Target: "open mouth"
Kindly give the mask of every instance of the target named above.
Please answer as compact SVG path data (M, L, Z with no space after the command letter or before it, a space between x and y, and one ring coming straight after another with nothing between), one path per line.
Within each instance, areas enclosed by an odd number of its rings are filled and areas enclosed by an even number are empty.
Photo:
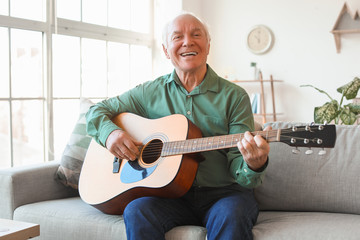
M199 53L195 52L187 52L179 54L183 57L190 56L195 56Z

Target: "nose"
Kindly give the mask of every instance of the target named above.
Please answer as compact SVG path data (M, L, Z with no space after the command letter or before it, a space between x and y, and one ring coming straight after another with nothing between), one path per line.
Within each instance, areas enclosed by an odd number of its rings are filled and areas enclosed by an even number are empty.
M183 45L184 47L188 47L194 45L194 43L192 37L189 35L185 35L183 41Z

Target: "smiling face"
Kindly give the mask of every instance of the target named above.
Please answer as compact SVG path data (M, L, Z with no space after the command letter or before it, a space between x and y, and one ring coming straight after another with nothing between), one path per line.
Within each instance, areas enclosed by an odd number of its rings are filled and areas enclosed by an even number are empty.
M184 14L176 18L168 25L167 32L166 43L163 47L166 57L171 60L178 74L181 73L193 73L197 71L206 71L206 66L207 56L209 53L210 43L208 34L203 24L195 17L189 14Z

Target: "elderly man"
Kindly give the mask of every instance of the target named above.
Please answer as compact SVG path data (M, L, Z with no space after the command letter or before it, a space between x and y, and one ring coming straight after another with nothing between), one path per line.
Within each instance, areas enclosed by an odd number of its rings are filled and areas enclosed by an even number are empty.
M248 95L242 88L218 76L207 63L210 46L210 36L206 25L192 14L181 14L168 23L164 29L163 50L167 58L171 61L175 68L172 73L142 84L119 96L101 102L91 108L87 114L88 132L99 143L107 148L112 154L121 159L135 160L139 154L138 146L142 144L135 141L130 136L111 121L112 117L122 112L130 112L147 118L154 119L174 114L183 114L197 126L205 137L239 133L245 132L244 137L235 147L223 150L216 150L202 153L204 160L200 163L192 188L183 196L175 199L161 198L155 196L138 198L129 203L124 211L124 217L128 239L164 239L165 233L175 227L183 225L197 225L206 227L208 239L252 239L252 228L256 221L258 214L258 208L253 193L253 189L261 184L267 164L267 158L269 151L269 144L259 136L253 137L250 133L254 127L254 122Z

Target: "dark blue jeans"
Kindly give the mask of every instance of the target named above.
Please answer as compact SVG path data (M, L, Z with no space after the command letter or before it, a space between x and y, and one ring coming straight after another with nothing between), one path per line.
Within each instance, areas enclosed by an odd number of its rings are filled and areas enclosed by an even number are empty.
M258 207L253 194L253 190L248 190L240 191L229 188L221 188L195 187L182 197L177 199L170 199L154 197L143 197L135 200L128 204L123 214L126 227L127 238L130 240L143 240L148 239L155 240L165 239L165 233L175 227L183 225L195 225L207 227L207 238L210 240L215 239L226 240L237 239L235 240L252 239L252 230L253 226L256 222L258 214Z

